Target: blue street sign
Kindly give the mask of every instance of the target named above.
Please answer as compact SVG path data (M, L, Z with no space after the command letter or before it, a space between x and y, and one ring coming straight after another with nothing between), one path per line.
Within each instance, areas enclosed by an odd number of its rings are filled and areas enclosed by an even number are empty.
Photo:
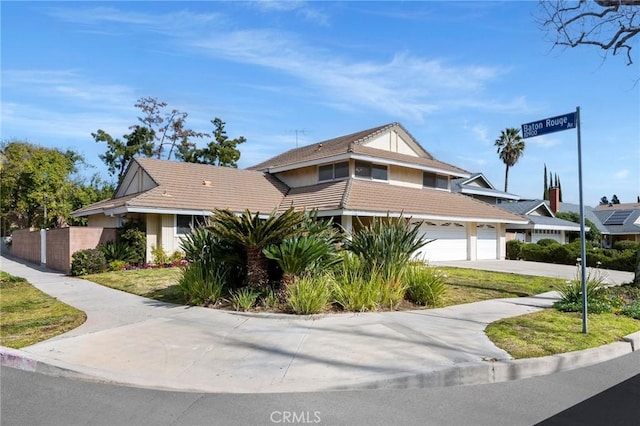
M576 128L575 112L564 114L564 115L548 118L525 124L522 124L522 137L527 138L539 136L550 133Z

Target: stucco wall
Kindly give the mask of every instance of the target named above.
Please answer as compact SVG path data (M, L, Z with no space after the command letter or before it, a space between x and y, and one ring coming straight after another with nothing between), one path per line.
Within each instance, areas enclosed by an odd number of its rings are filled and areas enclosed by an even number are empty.
M89 227L69 227L46 230L46 267L66 273L70 272L72 254L79 250L96 248L99 244L116 240L116 228ZM41 242L40 231L19 230L12 233L12 244L10 252L12 255L33 263L40 264Z

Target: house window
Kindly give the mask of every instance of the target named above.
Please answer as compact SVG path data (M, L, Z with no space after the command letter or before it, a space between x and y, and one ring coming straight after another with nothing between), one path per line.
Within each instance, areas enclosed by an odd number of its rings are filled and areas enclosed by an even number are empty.
M355 161L355 177L374 179L375 180L388 180L388 174L386 165L373 164L369 162L359 161Z
M190 233L192 228L194 228L203 226L206 220L205 216L193 215L176 215L176 235L186 235Z
M328 181L345 178L349 176L349 162L341 162L339 163L331 164L319 166L319 181Z
M423 172L423 186L428 188L449 189L449 181L448 176L438 174L429 172Z

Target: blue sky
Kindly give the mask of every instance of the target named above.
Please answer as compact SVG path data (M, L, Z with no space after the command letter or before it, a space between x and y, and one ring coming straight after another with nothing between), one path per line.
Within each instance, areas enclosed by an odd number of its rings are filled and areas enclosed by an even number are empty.
M99 157L106 147L93 141L91 133L101 128L115 137L123 136L141 113L133 106L138 98L152 96L190 114L186 123L196 131L211 131L214 116L224 120L229 137L246 136L239 167L247 167L295 146L307 144L398 121L436 158L474 172L483 172L498 190L504 187L504 167L493 144L503 129L581 109L584 204L595 205L601 197L616 194L622 202L635 202L640 190L640 47L636 41L635 65L627 66L623 57L606 57L595 48L553 49L548 35L536 23L539 13L537 2L264 2L4 2L0 6L2 30L2 94L1 140L16 139L81 152L97 173L109 177ZM544 164L561 179L565 202L578 202L577 131L569 130L526 140L525 154L510 171L509 191L531 199L542 196Z

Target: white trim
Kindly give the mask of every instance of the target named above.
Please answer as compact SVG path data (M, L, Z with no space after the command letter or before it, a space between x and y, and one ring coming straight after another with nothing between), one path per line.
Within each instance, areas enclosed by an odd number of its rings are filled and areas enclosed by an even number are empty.
M430 220L450 222L461 222L465 223L469 222L488 223L527 224L527 221L516 221L493 218L478 218L470 217L448 216L442 216L426 214L412 214L396 212L364 211L358 210L336 209L329 210L318 210L318 216L342 216L383 217L400 217L400 216L417 220Z
M502 192L496 193L494 189L494 191L488 191L490 188L486 188L484 192L480 187L478 190L466 188L461 187L459 192L465 194L469 194L487 196L493 198L501 199L505 199L520 200L519 196L508 193Z
M463 178L467 178L471 176L470 174L439 168L421 165L406 161L401 161L367 155L350 153L340 154L291 164L283 166L268 167L260 170L265 170L269 173L273 174L315 165L322 165L351 159L356 160L367 161L383 165L392 165L425 171L429 171ZM423 157L415 157L418 158L425 158Z

